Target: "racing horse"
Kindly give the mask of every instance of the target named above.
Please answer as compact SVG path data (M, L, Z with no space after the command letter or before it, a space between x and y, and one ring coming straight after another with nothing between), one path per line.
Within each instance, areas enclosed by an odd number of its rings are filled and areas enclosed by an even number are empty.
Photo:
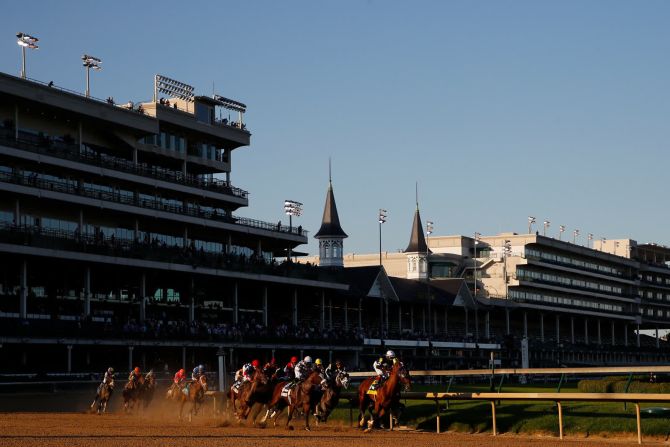
M358 391L359 403L359 428L365 425L366 417L365 412L369 411L371 415L366 431L370 431L380 421L382 417L400 407L400 391L402 386L404 391L408 391L411 385L411 381L409 373L402 362L395 361L388 378L382 385L378 387L375 394L368 393L371 385L378 377L371 377L363 381L359 387Z
M146 409L149 405L153 399L154 393L155 393L156 383L155 377L153 371L149 371L146 375L142 386L139 393L139 398L143 403L143 408Z
M193 415L197 414L200 405L204 399L204 395L207 390L207 377L203 374L196 380L194 380L189 383L178 393L174 394L180 403L179 416L179 420L182 420L183 409L186 403L190 401L191 405L188 415L189 422L191 422Z
M95 398L93 402L90 407L92 412L96 410L98 415L106 412L107 404L113 392L113 380L111 384L103 383L100 384L97 390Z
M265 415L261 421L261 424L265 424L269 416L273 421L273 425L276 426L276 420L284 408L288 407L288 415L286 425L286 429L292 429L290 422L296 409L300 409L305 414L305 430L310 431L309 420L310 411L315 404L320 398L319 394L326 389L328 385L326 381L319 372L314 371L303 381L298 383L288 391L288 395L283 395L283 388L291 382L284 381L277 383L274 389L272 398L268 404L268 408Z
M130 378L124 387L122 393L124 404L123 403L125 413L131 412L137 403L140 397L141 392L144 385L145 380L144 376L140 376L136 382Z
M320 400L316 406L314 415L317 423L323 422L325 423L333 409L338 405L341 391L348 388L349 384L349 375L345 370L340 370L333 376L327 378L328 386L323 392L323 394Z
M264 371L260 369L256 369L253 374L251 380L243 383L240 387L237 394L231 388L230 393L233 394L233 406L235 409L235 400L239 400L240 404L239 408L236 412L237 420L247 419L255 401L255 398L259 391L261 391L266 388L269 382L269 379Z

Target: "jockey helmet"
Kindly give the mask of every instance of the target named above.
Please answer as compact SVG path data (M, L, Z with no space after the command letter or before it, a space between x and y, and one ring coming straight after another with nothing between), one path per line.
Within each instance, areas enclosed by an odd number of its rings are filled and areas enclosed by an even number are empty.
M386 353L386 357L390 359L395 358L396 356L394 352L395 351L389 350Z
M292 363L296 363L298 362L298 358L296 356L292 356L294 357L291 357L290 362Z
M140 374L140 368L136 366L133 371L136 374Z
M314 365L322 365L322 360L319 358L317 358L314 363L316 364Z
M255 359L251 362L251 364L254 368L258 368L260 364L259 360Z
M340 369L343 365L341 361L342 360L337 359L335 362L336 368Z
M306 356L303 361L308 364L311 364L312 362L312 358L310 356Z
M200 364L198 367L199 372L202 373L203 373L205 369L204 365Z
M185 374L185 370L183 368L179 370L178 373L179 375L183 375Z
M114 369L111 367L109 367L107 371L110 374L114 374Z

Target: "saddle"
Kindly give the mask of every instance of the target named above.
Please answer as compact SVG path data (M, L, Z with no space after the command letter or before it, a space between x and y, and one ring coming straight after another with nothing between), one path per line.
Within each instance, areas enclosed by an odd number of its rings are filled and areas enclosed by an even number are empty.
M366 393L366 394L371 395L376 395L379 388L382 384L383 383L381 379L377 377L371 384L369 388Z
M239 380L235 382L234 383L231 388L232 388L232 390L235 394L239 394L240 389L243 382L244 381Z
M297 382L289 382L283 387L280 396L286 398L289 402L290 405L291 403L291 390L296 386Z
M187 397L191 394L189 392L190 384L190 383L187 383L181 390Z

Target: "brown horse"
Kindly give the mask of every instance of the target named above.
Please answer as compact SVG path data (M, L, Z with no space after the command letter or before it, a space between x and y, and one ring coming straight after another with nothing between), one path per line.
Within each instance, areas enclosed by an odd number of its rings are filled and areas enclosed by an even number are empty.
M368 422L366 431L370 430L378 423L381 418L394 410L398 409L400 402L400 393L401 387L406 391L411 385L409 373L401 361L396 361L393 366L386 381L376 390L376 395L367 394L371 384L378 377L372 377L363 381L359 387L358 393L359 401L359 425L361 428L365 425L366 415L366 411L370 412L371 418Z
M205 375L201 375L198 379L190 382L186 387L179 392L173 394L180 403L179 416L179 420L181 420L184 406L188 402L192 403L188 414L189 422L191 422L193 415L197 414L199 406L203 402L205 393L207 390L207 380Z
M153 399L155 391L156 385L155 377L152 371L151 371L145 376L143 385L140 389L139 396L139 400L143 402L143 408L146 409Z
M93 402L90 407L92 412L97 410L97 414L99 415L106 412L107 404L113 392L113 382L110 384L104 383L100 384L97 390L96 396Z
M127 413L131 412L140 398L141 391L144 385L145 380L144 376L141 376L136 380L129 379L124 388L122 392L124 403L124 411Z
M328 417L334 408L338 405L341 391L348 388L349 382L349 375L345 370L340 370L331 377L327 378L328 387L324 390L321 398L315 408L315 413L314 413L317 424L321 422L326 422Z
M269 416L273 421L275 427L277 418L284 408L288 407L288 416L286 424L286 429L292 429L290 423L294 412L297 408L301 409L305 416L305 430L309 431L309 417L310 411L314 405L318 402L318 398L315 394L326 389L327 385L326 380L316 371L310 374L305 380L296 384L289 392L288 396L282 396L282 390L289 382L284 381L277 384L274 389L272 398L268 405L268 409L265 415L261 421L261 425L265 423Z
M238 420L247 419L255 401L255 398L259 391L265 389L269 382L269 379L262 369L256 369L253 374L251 380L242 384L248 386L241 386L237 398L240 402L240 407L236 415ZM230 393L233 393L232 388Z

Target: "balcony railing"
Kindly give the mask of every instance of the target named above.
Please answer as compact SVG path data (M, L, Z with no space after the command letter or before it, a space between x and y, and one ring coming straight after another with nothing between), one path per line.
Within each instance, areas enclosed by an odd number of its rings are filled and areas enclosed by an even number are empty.
M134 195L130 196L110 191L102 191L89 187L85 187L71 181L40 178L40 175L0 171L0 182L4 182L35 187L40 189L59 192L111 202L167 212L182 215L208 219L216 221L229 223L281 233L288 233L306 237L309 231L303 230L301 226L297 227L275 224L254 219L219 213L214 210L204 209L197 206L191 207L164 203L157 199L151 200Z
M260 257L233 254L222 252L212 252L192 247L169 246L157 240L144 242L112 236L84 234L77 230L73 231L58 229L0 223L0 242L4 243L74 252L94 254L124 258L129 258L185 265L195 268L200 267L241 272L317 280L332 280L333 276L330 272L305 264L288 262L278 263L273 260L269 262Z
M173 183L177 183L200 189L212 191L241 198L248 199L249 192L233 186L224 180L214 179L206 181L180 171L173 171L144 163L138 164L126 159L105 154L97 153L82 152L78 145L21 132L18 140L14 138L14 131L4 128L0 128L0 144L32 152L124 172L157 179Z

